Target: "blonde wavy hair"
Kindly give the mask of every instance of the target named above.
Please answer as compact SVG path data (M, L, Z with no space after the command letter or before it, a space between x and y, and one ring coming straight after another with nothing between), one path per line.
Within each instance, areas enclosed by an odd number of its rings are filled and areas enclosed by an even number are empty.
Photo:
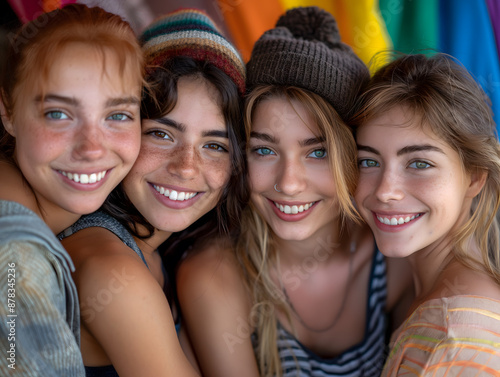
M236 252L237 258L242 268L246 283L253 301L251 317L254 321L256 341L256 355L261 376L282 376L282 369L277 347L277 322L275 309L283 311L291 324L290 308L281 290L271 278L270 271L276 268L278 256L274 240L275 236L266 222L251 203L243 212L241 226L241 233L237 243ZM246 99L245 108L245 128L247 140L249 140L254 113L259 104L271 98L283 98L293 106L293 100L301 103L314 121L314 125L304 126L317 126L325 141L330 168L336 187L340 211L341 227L345 229L346 221L360 221L350 194L354 192L358 177L356 159L357 153L355 141L351 131L330 104L320 96L299 87L263 85L253 89Z
M470 173L487 172L486 182L480 193L473 200L470 217L466 223L453 234L453 251L456 258L470 268L486 271L500 284L499 225L496 217L500 204L500 148L488 98L470 74L451 57L444 54L437 54L431 57L417 54L401 56L378 71L373 77L358 100L355 113L350 123L355 129L396 106L404 106L411 110L422 126L427 126L459 154L464 170ZM473 236L480 247L482 260L478 260L468 253L467 243Z

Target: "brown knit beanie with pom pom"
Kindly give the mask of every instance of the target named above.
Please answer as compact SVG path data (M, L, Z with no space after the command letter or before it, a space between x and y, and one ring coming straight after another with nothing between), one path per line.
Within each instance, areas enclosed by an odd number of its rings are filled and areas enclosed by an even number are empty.
M265 32L254 45L250 60L247 65L247 86L249 90L260 84L266 84L288 86L294 86L306 89L323 97L334 107L341 117L345 118L353 103L354 98L362 86L369 78L369 72L366 66L355 54L350 47L341 42L336 21L331 14L317 7L302 7L289 10L277 21L275 28Z

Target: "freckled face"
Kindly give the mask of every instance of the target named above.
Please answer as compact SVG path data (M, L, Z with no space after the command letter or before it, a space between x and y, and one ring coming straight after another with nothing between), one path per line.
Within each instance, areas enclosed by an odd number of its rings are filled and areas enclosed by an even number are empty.
M141 87L138 81L126 77L137 77L128 66L122 76L119 72L119 62L113 53L105 51L103 57L94 49L84 44L73 43L64 48L51 67L47 81L44 85L44 95L37 89L20 93L19 100L15 105L13 118L5 124L7 131L16 138L15 157L23 174L32 187L42 208L59 207L74 214L88 214L98 209L111 191L129 171L138 154L140 145L140 122L139 103Z
M130 173L123 182L124 189L134 205L147 220L157 229L168 232L177 232L186 228L215 207L229 178L230 170L229 143L225 121L218 102L219 93L208 81L198 78L181 78L178 83L178 100L174 109L162 118L153 120L142 120L142 142L139 156Z
M334 180L329 165L325 143L315 123L303 105L296 101L289 102L282 98L275 97L260 103L255 111L248 148L248 163L252 202L278 237L284 240L305 240L323 231L331 234L339 215L339 209ZM275 191L275 183L279 192Z
M360 170L359 182L355 198L361 214L373 231L379 248L387 256L405 257L425 248L434 248L441 244L447 245L451 231L463 224L467 217L476 188L471 183L471 176L463 170L459 154L445 143L428 127L424 127L408 116L405 108L397 107L360 127L357 133L358 155Z

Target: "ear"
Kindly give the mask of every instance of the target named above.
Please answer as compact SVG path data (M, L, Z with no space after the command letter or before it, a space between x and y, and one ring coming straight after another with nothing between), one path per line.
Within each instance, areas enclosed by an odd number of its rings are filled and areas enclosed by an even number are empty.
M477 170L477 171L471 174L471 179L470 184L467 190L467 197L473 198L479 194L483 188L486 182L486 180L488 176L488 172L484 170Z
M14 128L11 118L7 113L2 97L1 95L0 98L0 117L3 125L5 129L11 136L15 137Z

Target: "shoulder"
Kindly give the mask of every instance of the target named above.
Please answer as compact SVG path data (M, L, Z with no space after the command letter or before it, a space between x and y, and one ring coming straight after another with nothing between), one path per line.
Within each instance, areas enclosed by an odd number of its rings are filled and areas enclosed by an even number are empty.
M56 276L54 269L55 258L49 258L50 252L46 247L33 242L29 242L21 240L16 240L6 243L0 244L0 265L12 267L15 271L16 277L16 284L18 288L22 286L29 285L36 287L46 287L48 284L57 286L56 281ZM0 273L2 275L8 275L8 268L4 268Z
M220 299L229 302L233 299L237 301L244 297L248 297L245 284L242 275L242 271L236 259L233 248L229 241L225 239L217 239L203 245L198 245L182 262L179 267L177 275L177 286L179 298L181 306L190 304L187 302L194 299L202 299L202 301L216 301Z
M202 287L208 284L223 285L228 284L242 282L239 264L236 259L232 245L226 239L215 239L204 245L199 245L189 253L180 265L177 277L179 287L186 287L186 285L198 285ZM196 279L192 278L196 275Z
M114 234L106 229L98 227L92 227L81 230L62 240L63 245L70 255L75 265L74 280L80 295L80 300L84 297L95 297L104 288L117 290L120 285L120 291L124 294L129 291L133 291L146 288L150 285L158 285L150 271L138 255L126 245ZM133 280L135 284L128 284Z

